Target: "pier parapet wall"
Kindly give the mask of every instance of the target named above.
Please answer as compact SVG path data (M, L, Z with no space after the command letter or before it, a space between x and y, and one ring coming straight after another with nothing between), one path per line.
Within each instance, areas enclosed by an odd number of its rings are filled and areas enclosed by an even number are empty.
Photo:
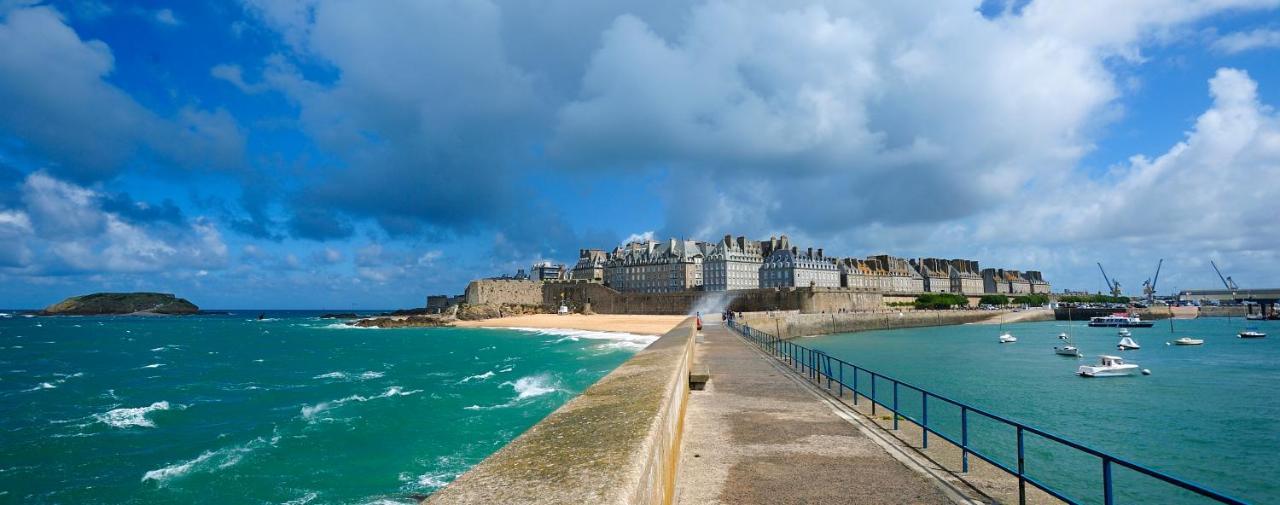
M662 504L671 502L689 387L689 373L693 359L695 330L688 319L511 442L426 500L428 504L522 503L553 504Z

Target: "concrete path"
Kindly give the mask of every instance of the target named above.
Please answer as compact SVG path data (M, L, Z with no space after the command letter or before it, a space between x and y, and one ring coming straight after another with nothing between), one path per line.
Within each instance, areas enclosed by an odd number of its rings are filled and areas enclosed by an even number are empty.
M830 403L723 326L716 324L705 327L705 341L698 345L694 361L708 368L712 376L704 391L691 391L686 418L674 501L683 504L805 504L816 503L915 504L953 503L939 486L894 457L856 425L839 414Z

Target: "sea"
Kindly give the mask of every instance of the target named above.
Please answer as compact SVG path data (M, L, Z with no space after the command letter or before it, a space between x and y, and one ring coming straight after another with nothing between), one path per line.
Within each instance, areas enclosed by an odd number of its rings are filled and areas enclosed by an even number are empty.
M1153 327L1130 329L1141 350L1117 351L1118 330L1054 321L1003 325L1019 342L998 344L1001 326L969 325L863 332L798 339L797 343L919 387L1253 503L1280 503L1280 323L1243 321L1239 318L1203 318L1192 320L1157 321ZM1083 503L1103 503L1101 462L1028 434L1025 439L1027 472ZM1209 503L1199 497L1116 466L1114 487L1118 503ZM970 438L974 443L1006 465L1016 467L1016 434L1012 430L970 415ZM1074 373L1080 364L1097 364L1099 354L1118 355L1152 372L1148 375L1107 378L1081 378ZM930 424L959 439L958 409L937 401L929 401ZM1085 357L1063 357L1052 352L1061 332L1067 332ZM900 407L917 419L921 413L919 397L903 386L899 392ZM1238 339L1237 332L1250 327L1270 333L1265 339ZM1202 346L1166 345L1183 335L1206 340ZM888 382L878 384L877 398L886 403L892 401Z
M566 330L431 328L358 329L309 311L243 311L184 317L29 317L12 310L0 313L0 503L230 503L323 504L413 503L452 481L656 339L651 336Z

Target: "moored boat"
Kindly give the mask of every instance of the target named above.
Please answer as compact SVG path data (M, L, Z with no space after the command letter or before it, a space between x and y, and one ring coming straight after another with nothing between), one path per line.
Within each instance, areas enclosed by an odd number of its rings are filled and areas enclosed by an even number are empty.
M1118 332L1118 336L1123 337L1128 337L1132 336L1131 332L1126 328L1121 328Z
M1195 339L1187 337L1181 337L1173 341L1174 344L1179 345L1187 346L1202 345L1205 341L1202 339Z
M1116 313L1109 316L1092 317L1088 324L1091 327L1120 327L1124 328L1133 327L1152 327L1154 323L1141 321L1141 317L1135 314L1120 313Z
M1083 365L1078 368L1077 375L1084 377L1104 377L1125 376L1132 375L1140 370L1137 364L1125 363L1124 359L1116 356L1100 355L1100 364L1091 366L1089 365Z
M1017 342L1017 338L1008 333L1003 333L998 338L1000 343L1013 343Z
M1266 333L1260 331L1254 330L1247 330L1241 331L1238 335L1238 337L1243 339L1264 338L1266 337Z
M1122 350L1135 350L1140 349L1140 345L1130 337L1126 337L1121 339L1117 345L1117 349Z

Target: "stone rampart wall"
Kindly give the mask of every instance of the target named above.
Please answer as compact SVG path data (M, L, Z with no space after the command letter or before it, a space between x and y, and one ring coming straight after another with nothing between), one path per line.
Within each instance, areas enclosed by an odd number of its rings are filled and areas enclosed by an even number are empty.
M901 328L951 325L975 322L987 320L999 313L988 311L956 310L952 311L885 311L873 313L838 313L834 314L792 313L769 314L765 313L744 314L741 322L757 329L786 338L836 333Z
M468 285L465 292L465 302L470 305L527 305L538 306L543 305L543 281L504 279L482 279L471 281Z
M671 503L689 388L689 378L696 336L690 319L685 321L511 442L429 498L427 504L564 504L655 505Z

